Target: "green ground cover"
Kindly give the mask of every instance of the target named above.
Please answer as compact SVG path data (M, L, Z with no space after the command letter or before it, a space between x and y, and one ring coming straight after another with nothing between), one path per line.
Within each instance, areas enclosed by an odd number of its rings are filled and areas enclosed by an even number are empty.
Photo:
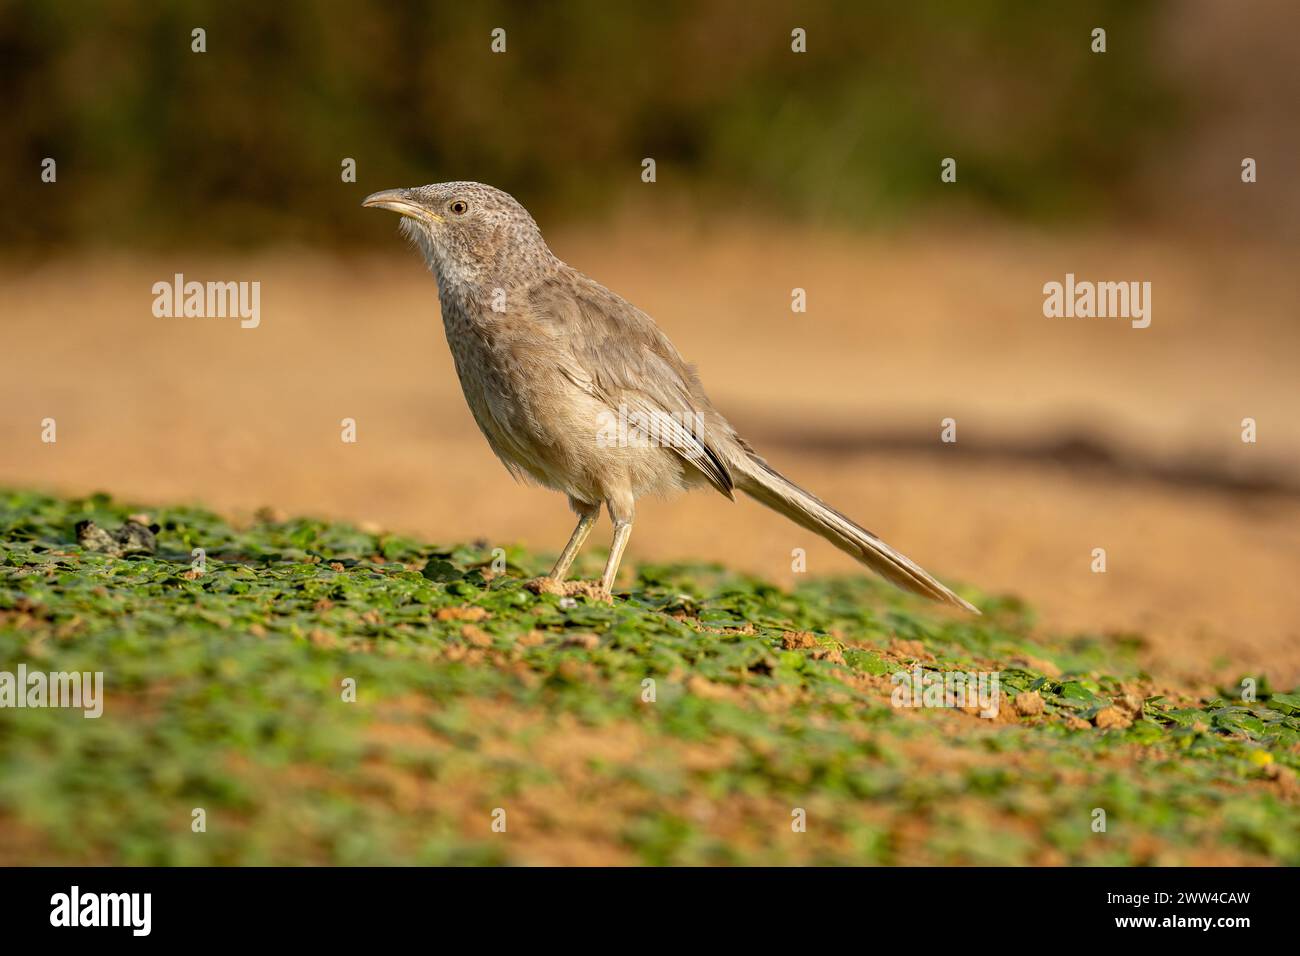
M1140 670L1138 639L1103 635L1041 635L1017 600L963 591L986 612L978 619L933 608L865 577L812 580L792 592L713 566L641 566L611 603L531 592L524 583L547 568L549 557L506 548L503 572L487 545L437 545L308 518L254 520L238 527L200 508L158 508L0 491L0 672L103 672L103 716L92 720L71 709L0 707L0 862L169 864L816 863L845 864L1300 863L1296 770L1300 765L1300 696L1258 683L1255 701L1228 687L1213 697L1185 695ZM996 719L955 707L893 707L897 672L998 672L1001 692ZM113 529L141 510L160 525L155 554L112 557L75 544L79 520ZM599 553L578 570L592 576Z

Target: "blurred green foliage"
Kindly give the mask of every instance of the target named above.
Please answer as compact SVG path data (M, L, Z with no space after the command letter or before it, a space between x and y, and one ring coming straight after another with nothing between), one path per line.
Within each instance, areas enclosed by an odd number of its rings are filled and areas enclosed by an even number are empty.
M1180 120L1180 97L1160 75L1157 30L1167 9L1156 0L1060 4L1018 0L900 3L599 2L337 3L191 0L85 3L20 0L0 6L0 64L6 89L0 171L9 185L0 243L29 245L76 242L158 245L178 240L255 245L275 241L348 241L371 229L356 202L371 189L463 178L499 184L551 219L593 215L619 194L641 189L641 159L656 158L659 188L697 205L861 225L892 221L933 208L1047 221L1131 212L1129 185L1140 158ZM958 158L959 190L939 182L940 160ZM38 179L44 156L58 160L57 185ZM1108 53L1090 52L1090 31L1108 29ZM357 160L358 183L340 182L343 158ZM808 53L791 52L791 29L806 29ZM191 52L191 29L206 29L206 53ZM490 33L505 28L507 52L490 52Z

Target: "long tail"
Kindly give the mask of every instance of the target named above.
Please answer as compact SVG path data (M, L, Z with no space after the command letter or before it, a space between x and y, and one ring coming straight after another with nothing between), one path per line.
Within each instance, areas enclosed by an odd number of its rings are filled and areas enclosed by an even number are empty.
M781 475L752 453L746 453L731 463L737 487L764 505L782 514L801 526L817 534L866 565L903 590L979 613L976 608L943 585L911 560L894 550L874 535Z

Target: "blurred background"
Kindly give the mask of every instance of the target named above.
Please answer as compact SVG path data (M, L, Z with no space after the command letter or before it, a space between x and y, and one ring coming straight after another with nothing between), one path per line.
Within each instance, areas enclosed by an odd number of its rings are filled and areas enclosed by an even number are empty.
M1286 0L1076 3L603 3L9 2L0 7L0 176L0 485L204 504L235 515L263 507L371 522L438 541L477 540L558 551L572 523L559 495L514 485L472 425L443 342L433 281L397 234L395 217L358 207L371 190L455 179L483 180L510 191L534 213L557 254L650 312L699 369L714 401L772 462L942 576L1026 598L1046 629L1140 637L1150 666L1191 683L1262 671L1281 686L1300 678L1300 397L1297 393L1300 86L1294 51L1300 8ZM809 574L851 572L851 561L753 504L700 495L641 505L629 556L634 561L717 559L789 584L792 548L807 548ZM1153 324L1043 317L1043 285L1069 274L1094 281L1151 281ZM152 285L179 272L188 279L261 282L261 323L154 317ZM340 442L342 418L357 420L358 443ZM943 418L956 419L958 442L939 442ZM57 420L57 443L41 442L42 419ZM1093 548L1107 549L1107 573L1092 573ZM807 312L790 311L793 288L807 290ZM1245 417L1257 420L1258 442L1240 441ZM791 52L793 28L806 30L807 53ZM1259 182L1242 183L1244 158L1256 160ZM944 158L956 159L957 182L940 181ZM44 158L57 160L57 181L41 182ZM1106 29L1106 53L1091 52L1095 27ZM493 29L506 30L506 52L491 52ZM640 179L645 157L656 159L656 182ZM193 29L205 30L206 53L191 51Z

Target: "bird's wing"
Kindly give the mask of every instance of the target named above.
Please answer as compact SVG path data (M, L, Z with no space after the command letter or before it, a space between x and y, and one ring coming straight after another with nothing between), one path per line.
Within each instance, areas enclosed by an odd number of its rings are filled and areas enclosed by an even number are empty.
M698 470L718 490L731 499L735 481L709 433L709 420L715 416L695 372L648 316L612 292L575 271L567 269L530 290L531 313L560 333L569 362L560 370L580 388L607 404L616 413L625 408L630 419Z

